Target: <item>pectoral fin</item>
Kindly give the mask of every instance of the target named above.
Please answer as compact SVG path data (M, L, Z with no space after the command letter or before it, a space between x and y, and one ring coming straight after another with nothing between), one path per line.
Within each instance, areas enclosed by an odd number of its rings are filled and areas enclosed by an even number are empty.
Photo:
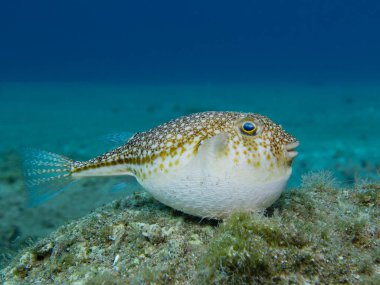
M218 168L222 167L222 161L225 155L225 151L227 147L228 139L228 134L222 133L206 140L201 143L198 150L196 157L200 164L201 168L210 170L212 169L216 170Z
M224 133L221 133L201 142L201 143L198 150L198 155L207 156L217 156L221 155L224 151L227 145L228 134Z

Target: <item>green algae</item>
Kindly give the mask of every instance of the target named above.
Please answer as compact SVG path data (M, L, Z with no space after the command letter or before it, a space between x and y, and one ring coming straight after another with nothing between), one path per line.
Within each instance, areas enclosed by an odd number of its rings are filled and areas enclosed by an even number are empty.
M341 187L329 172L320 172L304 176L302 187L285 192L275 204L264 212L256 213L236 213L222 222L202 220L182 214L159 203L146 194L138 193L131 197L110 204L79 220L62 227L50 236L23 251L1 274L4 284L34 283L55 284L78 282L78 284L297 284L301 283L318 284L380 284L380 231L379 227L380 209L380 185L375 182L362 181L350 188Z
M209 247L207 256L203 261L207 266L204 276L206 283L239 284L266 283L286 283L292 282L299 283L378 283L380 279L379 270L379 216L380 212L378 201L380 194L378 185L365 183L352 189L336 188L336 183L329 173L322 172L305 177L302 188L289 191L272 207L272 215L239 213L233 215L219 228ZM367 198L371 203L363 203L362 194Z

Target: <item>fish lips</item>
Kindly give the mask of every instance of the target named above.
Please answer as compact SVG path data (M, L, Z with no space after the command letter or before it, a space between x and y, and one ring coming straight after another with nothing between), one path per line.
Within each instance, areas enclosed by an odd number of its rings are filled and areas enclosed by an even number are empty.
M297 141L292 143L291 143L284 146L284 150L286 159L291 163L298 154L298 152L294 150L301 144Z

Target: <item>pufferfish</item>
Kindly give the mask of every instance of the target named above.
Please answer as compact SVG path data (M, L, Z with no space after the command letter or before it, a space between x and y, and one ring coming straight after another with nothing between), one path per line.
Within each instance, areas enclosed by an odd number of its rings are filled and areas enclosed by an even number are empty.
M87 161L75 161L63 156L43 151L32 151L26 161L27 167L26 171L27 183L32 194L45 198L55 195L69 182L83 177L125 175L135 177L142 187L161 203L188 214L205 218L223 219L235 211L253 211L267 208L277 200L285 188L292 171L292 162L298 153L294 150L299 144L296 139L267 117L253 113L229 112L217 112L211 111L188 115L170 121L144 132L137 133L127 140L120 147Z

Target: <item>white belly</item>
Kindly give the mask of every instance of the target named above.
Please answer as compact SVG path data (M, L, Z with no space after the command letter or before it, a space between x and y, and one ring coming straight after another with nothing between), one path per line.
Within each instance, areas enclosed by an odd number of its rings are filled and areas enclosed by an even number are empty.
M262 209L269 207L272 203L278 199L285 187L291 173L291 168L282 176L275 179L261 179L256 175L261 175L246 167L231 164L224 161L219 161L218 165L209 165L204 160L196 159L182 168L173 169L171 172L153 175L143 181L139 181L142 186L159 201L171 207L191 215L210 218L223 218L235 211L246 211Z

